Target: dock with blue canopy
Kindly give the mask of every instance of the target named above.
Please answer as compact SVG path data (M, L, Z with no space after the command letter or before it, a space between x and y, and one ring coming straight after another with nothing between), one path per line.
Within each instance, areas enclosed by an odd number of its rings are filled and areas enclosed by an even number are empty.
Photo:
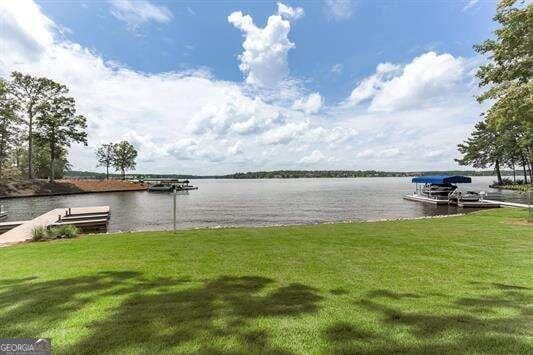
M412 183L416 183L415 192L411 195L404 196L404 199L414 201L439 205L457 205L461 207L498 207L493 204L488 204L483 201L483 196L474 192L469 192L465 195L458 190L456 184L471 183L472 181L471 177L457 175L453 176L443 175L429 175L425 176L420 176L412 178Z
M480 193L469 191L465 193L460 191L455 184L472 183L472 177L456 175L452 176L444 175L428 175L413 177L411 182L417 185L413 194L404 196L404 199L412 201L427 203L437 205L454 205L462 208L466 207L477 208L494 208L502 206L525 208L531 208L530 205L490 200L485 199L485 192L481 191Z
M457 175L453 176L443 175L428 175L424 176L413 177L411 182L416 184L415 193L407 199L428 202L435 204L447 204L449 194L454 191L457 187L455 184L464 183L471 183L472 179L470 177ZM422 183L422 187L418 186Z

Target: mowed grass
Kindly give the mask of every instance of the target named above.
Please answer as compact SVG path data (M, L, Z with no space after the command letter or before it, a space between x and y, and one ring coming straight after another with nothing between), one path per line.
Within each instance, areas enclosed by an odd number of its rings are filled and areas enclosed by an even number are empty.
M499 209L441 219L265 228L248 228L182 231L177 233L159 232L88 236L77 239L19 245L0 249L0 337L50 337L56 353L247 353L305 354L314 353L532 353L533 227L525 222L527 211L514 209Z

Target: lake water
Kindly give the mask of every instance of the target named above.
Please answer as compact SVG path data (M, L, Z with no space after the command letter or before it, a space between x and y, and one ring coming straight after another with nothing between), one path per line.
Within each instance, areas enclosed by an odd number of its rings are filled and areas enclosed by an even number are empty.
M179 193L177 197L177 227L183 228L229 226L260 226L354 220L368 220L388 218L409 217L462 213L472 211L450 206L436 206L403 200L402 196L413 192L414 187L409 178L357 178L353 179L265 179L261 180L205 179L192 181L200 190ZM143 192L106 193L14 199L8 199L1 202L9 212L9 220L26 220L55 208L106 205L111 207L110 231L148 230L172 229L172 194ZM473 183L460 187L464 189L487 192L490 199L520 202L526 203L526 196L509 191L489 190L488 185L493 181L494 177L473 177Z

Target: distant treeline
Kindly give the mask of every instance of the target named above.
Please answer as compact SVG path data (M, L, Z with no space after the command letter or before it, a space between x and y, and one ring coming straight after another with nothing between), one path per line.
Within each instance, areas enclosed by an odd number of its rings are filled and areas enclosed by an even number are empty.
M315 170L311 171L299 170L280 170L278 171L265 171L255 172L237 173L223 176L224 178L245 179L278 178L344 178L367 177L406 177L422 175L459 175L482 176L490 176L495 173L492 171L444 171L392 172L369 170Z
M297 170L280 170L276 171L266 171L239 173L224 175L197 175L175 174L133 174L126 177L132 179L155 179L159 178L166 179L170 178L179 179L204 179L208 178L217 179L225 178L230 179L262 179L285 178L345 178L368 177L408 177L422 175L457 175L480 176L490 176L494 175L494 171L476 171L472 170L466 171L435 171L401 172L390 172L370 170L319 170L315 171ZM74 178L87 178L103 179L107 177L105 173L81 171L68 171L65 177ZM121 174L110 174L110 178L120 178ZM509 175L512 173L504 171L504 175Z

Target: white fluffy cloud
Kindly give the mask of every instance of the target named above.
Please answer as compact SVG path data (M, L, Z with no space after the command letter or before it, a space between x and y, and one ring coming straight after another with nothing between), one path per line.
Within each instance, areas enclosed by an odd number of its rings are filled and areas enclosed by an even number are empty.
M368 77L361 81L357 87L353 89L347 101L348 105L356 105L368 99L374 97L381 89L382 91L384 85L390 77L391 78L400 68L400 66L389 63L379 63L376 69L376 73Z
M112 15L119 20L124 22L131 28L135 28L145 23L152 21L162 23L169 22L173 17L173 16L170 10L164 6L156 5L146 0L109 0Z
M457 58L447 53L438 55L434 52L428 52L416 58L410 63L405 66L401 75L394 78L384 84L382 89L377 93L372 102L371 108L375 110L382 110L391 111L397 109L404 109L419 105L435 105L435 100L442 98L446 98L447 94L456 91L457 85L463 77L465 65L463 58Z
M70 158L75 169L95 170L94 149L101 143L128 138L139 150L138 170L142 172L183 172L201 174L225 173L242 170L269 170L283 168L366 169L433 169L450 167L455 156L455 145L466 136L480 110L471 98L472 93L464 82L471 78L467 60L447 54L424 53L405 65L386 63L378 65L376 72L360 82L342 105L325 105L321 94L293 86L286 101L273 99L256 87L267 87L292 78L288 75L287 52L293 45L289 40L290 21L302 16L304 10L278 5L277 13L269 18L264 28L256 28L251 17L238 12L230 15L230 21L245 32L241 68L246 74L246 84L218 80L205 70L148 74L129 69L123 65L106 61L104 57L76 43L67 40L57 31L60 26L44 15L36 4L30 1L0 1L0 11L3 26L0 32L0 75L5 78L14 70L47 77L66 84L76 99L78 108L88 119L89 148L74 145Z
M1 62L10 61L14 61L25 58L35 58L45 50L45 48L53 43L53 32L55 28L54 22L42 15L39 8L34 2L21 0L22 1L4 1L0 2L0 11L1 31L0 29ZM39 19L39 21L34 21L34 19Z
M301 98L296 100L293 105L292 108L296 110L300 110L304 112L309 114L316 113L320 110L323 104L323 99L319 93L316 92L311 94L306 98Z
M266 103L259 97L250 97L243 95L239 87L235 86L226 86L221 89L225 92L218 97L210 99L210 102L202 106L200 110L193 116L190 127L193 133L201 134L209 132L218 136L225 136L229 134L242 135L251 135L261 133L283 122L284 120L280 108Z
M419 56L403 67L389 63L382 63L377 66L376 73L364 79L353 90L347 101L348 104L356 105L370 98L370 111L393 111L425 106L435 106L440 100L449 98L449 94L460 91L459 86L465 77L468 62L462 58L458 58L446 53L440 54L430 51Z
M304 11L303 8L299 7L294 8L286 5L280 2L277 3L278 9L278 15L288 19L293 19L295 20L302 17L304 15Z
M279 85L287 77L288 73L287 53L295 45L290 41L288 36L291 28L290 20L295 20L303 15L303 9L299 8L292 8L278 2L278 9L277 14L271 15L268 19L265 28L260 28L255 25L250 15L244 15L241 11L234 12L228 16L228 21L243 32L244 38L243 47L244 51L239 57L241 62L239 67L246 76L246 82L249 84L264 87Z

